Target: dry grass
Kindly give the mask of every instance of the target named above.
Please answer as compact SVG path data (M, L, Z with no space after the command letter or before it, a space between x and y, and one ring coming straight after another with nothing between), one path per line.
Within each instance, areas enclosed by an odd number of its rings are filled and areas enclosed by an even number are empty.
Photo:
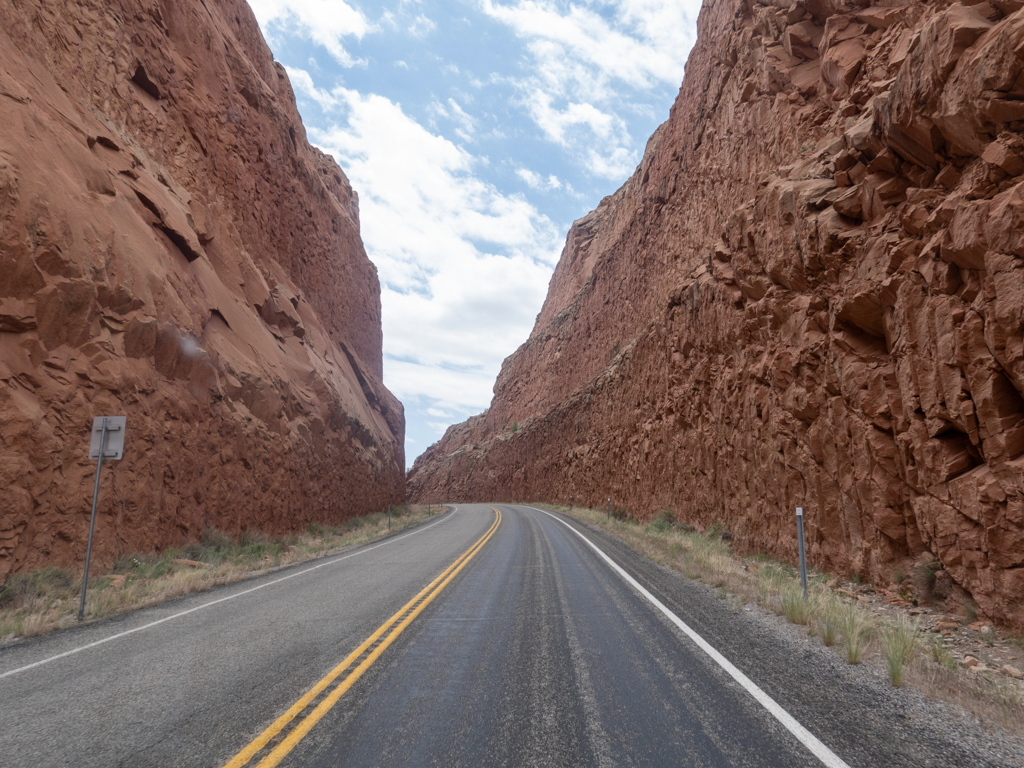
M834 646L841 634L840 618L843 606L839 598L830 593L826 593L821 599L815 622L816 629L824 644L828 647Z
M1024 728L1024 695L1019 684L1009 678L970 673L962 668L933 663L920 655L907 669L906 682L924 691L930 695L956 705L976 715L1001 724L1019 735Z
M388 535L387 514L378 513L351 519L336 527L313 524L301 533L271 538L255 532L244 532L236 540L218 531L208 531L199 541L158 554L137 554L120 558L109 573L98 576L92 568L85 608L85 620L96 620L237 581L262 572L332 554L344 549L373 541ZM47 567L35 571L9 576L0 592L0 641L39 635L76 623L81 590L81 578L64 569ZM423 521L428 516L426 506L411 505L392 508L391 534ZM431 510L435 515L439 508L434 505Z
M858 664L863 658L874 631L875 627L873 618L855 604L844 602L840 609L838 619L847 664Z
M921 644L919 623L910 621L904 617L896 621L887 623L881 627L880 636L886 668L893 686L900 687L903 681L905 668L914 658L920 649Z
M936 638L927 643L928 654L932 661L952 671L956 669L956 661L940 639Z
M677 570L686 576L717 588L720 596L726 595L732 608L752 602L809 628L827 646L834 646L851 665L867 661L884 664L894 685L911 685L933 696L1018 732L1024 731L1024 696L1020 685L1008 678L970 673L959 667L941 643L930 644L928 654L921 654L920 634L889 620L877 618L853 601L835 592L824 575L809 573L809 599L804 601L795 568L759 555L746 561L735 555L714 529L703 534L674 520L671 510L661 510L645 525L619 514L607 522L605 511L576 507L571 511L560 505L541 505L595 525L612 534L643 555ZM1009 637L1024 650L1024 637Z
M815 595L809 592L808 597L804 599L802 585L792 584L787 584L781 595L781 613L791 623L808 626L815 611Z

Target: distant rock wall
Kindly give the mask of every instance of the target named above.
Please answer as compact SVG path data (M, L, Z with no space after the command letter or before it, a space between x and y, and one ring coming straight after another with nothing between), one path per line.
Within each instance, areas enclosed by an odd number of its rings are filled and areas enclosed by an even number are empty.
M360 241L357 197L337 164L307 143L286 72L273 58L247 5L240 0L24 0L0 4L0 495L0 579L18 569L83 561L95 466L86 459L92 416L124 414L128 419L125 459L104 469L94 556L107 563L120 553L163 547L200 535L204 529L285 531L377 510L404 497L404 416L402 406L383 386L379 281Z
M1021 0L972 3L706 0L680 95L631 180L572 228L532 336L503 366L489 411L455 427L417 461L409 475L411 498L424 500L547 499L601 505L607 497L639 519L668 506L683 520L727 525L740 546L796 558L794 508L806 508L809 557L817 567L889 583L895 571L932 552L954 581L993 618L1024 626L1024 145L1024 13Z

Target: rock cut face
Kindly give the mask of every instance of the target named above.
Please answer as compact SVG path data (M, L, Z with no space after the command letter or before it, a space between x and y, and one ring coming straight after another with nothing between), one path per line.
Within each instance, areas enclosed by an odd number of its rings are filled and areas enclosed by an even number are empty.
M993 618L1024 626L1024 164L1024 3L1014 0L973 3L815 0L720 0L705 3L681 92L632 179L572 228L532 336L503 366L489 411L453 428L417 461L408 478L413 499L545 499L602 505L606 497L640 519L666 506L691 523L728 525L738 545L796 558L795 507L805 508L809 556L817 567L888 583L896 568L930 556Z
M359 239L358 198L338 165L307 143L286 72L271 56L249 7L240 0L31 0L0 4L0 433L0 579L15 570L47 564L69 565L83 560L95 466L87 460L89 432L95 415L127 415L125 458L104 470L94 556L108 564L117 554L169 546L213 527L233 533L248 527L274 533L378 510L404 497L403 406L383 387L379 281Z

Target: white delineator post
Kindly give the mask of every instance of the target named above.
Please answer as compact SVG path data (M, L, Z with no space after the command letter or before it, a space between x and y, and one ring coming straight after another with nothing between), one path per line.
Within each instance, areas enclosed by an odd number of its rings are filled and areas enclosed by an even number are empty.
M808 600L808 590L804 529L803 508L796 508L797 521L801 580L804 600Z

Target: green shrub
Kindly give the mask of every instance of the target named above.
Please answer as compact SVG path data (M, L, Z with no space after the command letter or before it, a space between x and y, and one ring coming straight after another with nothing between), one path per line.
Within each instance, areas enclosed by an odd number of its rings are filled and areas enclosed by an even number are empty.
M16 607L35 600L59 596L73 592L80 587L80 581L74 578L68 570L51 566L47 566L36 570L14 574L8 577L0 591L0 607Z
M965 602L962 604L965 612L968 618L969 623L977 622L978 612L978 607L969 602Z
M650 531L664 533L670 531L675 527L675 519L673 511L668 508L664 508L653 515L651 521L646 528Z

